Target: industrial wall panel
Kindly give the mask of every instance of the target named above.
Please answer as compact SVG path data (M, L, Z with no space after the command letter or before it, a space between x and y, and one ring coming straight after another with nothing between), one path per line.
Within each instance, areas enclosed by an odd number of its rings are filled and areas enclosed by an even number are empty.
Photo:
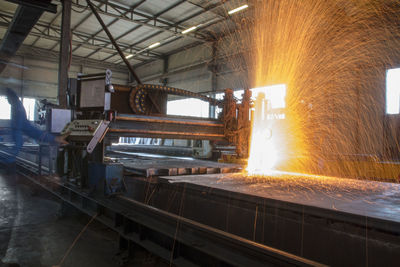
M249 83L248 81L247 74L243 72L233 72L231 73L227 73L220 75L217 76L217 86L216 91L222 91L227 88L238 89L240 89L247 88Z
M205 80L200 80L194 83L190 81L183 81L170 84L170 86L179 88L183 88L190 91L195 92L201 93L202 92L209 92L211 91L210 84L210 79L203 79Z
M0 79L0 85L10 87L16 91L17 93L26 97L56 99L58 90L58 64L53 61L55 60L50 61L27 57L15 56L12 60L12 64L9 64L2 73ZM69 75L72 78L76 78L78 73L97 73L105 71L106 68L98 68L88 67L84 65L79 65L71 64ZM112 82L118 84L128 84L128 71L124 72L112 70L113 72L113 77Z
M163 67L164 65L163 60L157 60L139 67L135 69L136 74L138 75L140 79L144 79L145 77L152 76L156 74L162 74L163 72Z
M182 51L172 55L169 58L169 64L168 69L171 70L185 66L189 66L197 63L206 61L210 61L212 57L212 48L211 44L203 44L205 45L201 45L188 49Z
M193 70L169 76L168 85L174 87L180 88L194 92L208 92L212 91L211 83L212 77L211 73L204 66L203 68Z
M38 60L25 57L24 56L24 61L25 65L33 67L41 67L43 68L56 69L57 71L58 65L57 63L43 60Z
M22 91L22 95L25 97L30 97L40 99L46 98L47 99L54 99L54 101L57 97L57 95L58 83L56 82L52 83L48 82L35 81L29 80L24 80L23 85Z
M33 66L34 67L29 67L29 69L21 71L23 72L23 78L24 80L28 80L47 83L57 83L58 81L58 69L56 68L52 69Z

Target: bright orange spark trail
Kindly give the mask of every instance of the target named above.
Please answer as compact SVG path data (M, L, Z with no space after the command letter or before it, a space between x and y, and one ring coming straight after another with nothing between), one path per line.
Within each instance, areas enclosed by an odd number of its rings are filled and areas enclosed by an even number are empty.
M332 167L321 164L339 155L366 154L376 155L382 153L382 114L385 106L384 93L384 79L387 68L394 65L399 55L400 40L398 30L390 29L396 25L389 18L399 19L399 14L394 11L393 7L399 8L399 2L391 1L357 0L306 0L302 1L280 0L278 1L254 1L254 22L250 35L241 37L251 47L255 49L249 64L254 74L250 79L254 88L285 83L287 92L285 98L284 119L264 119L269 114L277 112L273 109L265 109L266 105L273 105L273 101L256 101L255 113L262 109L263 116L254 116L249 157L247 169L249 174L268 174L275 169L309 173L324 173L336 175L349 172L353 166L339 163Z

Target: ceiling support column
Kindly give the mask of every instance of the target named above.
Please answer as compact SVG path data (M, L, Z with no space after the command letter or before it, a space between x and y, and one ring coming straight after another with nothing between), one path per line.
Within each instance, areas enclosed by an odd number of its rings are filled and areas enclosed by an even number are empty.
M62 19L61 32L60 49L59 58L58 81L58 100L60 108L67 108L67 99L68 75L69 67L72 59L70 43L71 45L71 28L70 30L71 22L71 0L62 0Z
M211 91L210 97L215 98L218 84L217 83L217 71L218 73L217 66L217 46L215 41L212 46L212 59L210 68L211 72L211 87L212 93ZM216 106L210 103L209 108L209 117L211 118L215 118Z

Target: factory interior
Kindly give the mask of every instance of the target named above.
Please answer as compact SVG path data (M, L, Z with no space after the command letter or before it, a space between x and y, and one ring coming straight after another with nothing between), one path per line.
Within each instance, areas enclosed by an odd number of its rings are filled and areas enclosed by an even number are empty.
M400 0L0 0L0 266L54 267L159 266L399 266L400 258Z

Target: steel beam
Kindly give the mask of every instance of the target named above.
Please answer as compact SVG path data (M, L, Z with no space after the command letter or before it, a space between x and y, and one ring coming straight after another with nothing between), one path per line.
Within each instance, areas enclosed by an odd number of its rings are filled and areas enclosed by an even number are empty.
M90 194L72 185L54 178L39 175L38 164L17 156L18 173L62 200L99 221L119 234L123 241L128 241L139 245L154 254L177 266L271 266L326 266L317 262L262 244L250 240L206 224L186 218L181 213L176 214L121 195L111 198ZM7 157L7 153L0 150L0 157ZM183 213L183 197L180 205ZM177 194L183 194L179 188ZM208 191L203 198L210 193Z
M223 124L216 120L208 120L193 118L187 118L181 117L177 118L172 116L166 117L160 117L137 115L121 115L116 118L116 121L111 123L109 132L108 132L107 137L143 137L165 138L174 139L185 139L208 140L224 140Z
M50 20L49 26L52 26L53 24L57 19L61 14L62 16L62 8L61 11L58 12L51 21ZM39 41L41 37L39 35L35 40L31 45L31 46L35 46L35 44ZM45 30L43 30L42 33L45 33Z
M130 7L130 10L133 10L145 2L147 0L143 0ZM107 28L111 26L120 20L117 18L115 19L106 25ZM91 37L86 40L86 42L88 41L102 32L102 30L98 30L97 32L91 35ZM99 51L100 51L100 49L96 49L96 50L86 56L86 57L90 57L91 56ZM137 29L141 27L141 25L139 25L137 26L130 31L132 32ZM72 52L73 52L82 46L78 45ZM122 14L125 16L130 12L128 11L127 11ZM115 41L119 39L114 37Z
M131 8L133 11L135 9L141 5L148 0L141 0L141 1L137 3L133 6Z
M39 48L33 48L29 46L22 45L17 54L28 58L38 60L42 60L45 58L48 62L58 63L58 59L59 55L58 51L49 51L45 49ZM100 66L104 68L108 68L114 71L118 71L126 74L126 68L120 65L110 63L92 59L89 59L72 55L72 64L79 65L84 65L88 67L97 68Z
M87 42L98 35L100 33L104 30L102 29L99 30L93 34L88 38L86 39L86 43ZM117 22L118 20L119 19L114 19L114 20L107 24L106 26L107 28L111 26ZM72 52L74 52L82 46L80 45L79 45L73 49ZM88 55L87 57L89 57L95 53L96 53L99 51L97 50L93 52Z
M123 60L132 76L134 77L138 84L140 84L142 83L139 78L136 74L133 68L128 61L120 48L114 39L112 35L96 10L90 1L91 0L86 0L87 3L95 16L101 25L103 29L106 33L112 43L117 50L122 59Z
M72 38L72 45L79 45L91 49L95 49L98 51L102 51L111 54L115 53L115 49L111 48L111 44L110 44L108 39L103 38L99 37L92 37L92 41L97 41L95 42L87 42L84 40L88 40L90 36L84 33L76 31L72 31L72 35L77 38ZM59 41L60 29L52 26L51 26L38 22L34 28L30 33L30 35L55 41ZM9 27L12 16L6 13L0 13L0 18L1 18L8 23L1 23L0 27ZM135 58L142 61L148 59L155 58L153 59L161 58L160 54L151 52L147 55L140 55L147 59ZM139 48L134 47L128 48L130 45L123 43L118 43L123 47L129 49L135 50L139 51ZM40 29L39 27L43 27L44 29ZM79 42L77 39L83 40Z
M93 13L90 13L87 15L78 22L72 29L72 31L76 30L79 26L83 24L92 14ZM54 46L49 49L52 50L58 45L58 41ZM99 4L99 8L100 7L104 4ZM60 0L61 2L64 0ZM73 4L72 2L71 5Z
M149 36L143 38L137 41L131 45L132 47L137 45L155 36L156 36L161 33L161 31L157 31ZM143 52L146 51L150 51L145 47L140 50L136 52L132 58L135 58ZM116 53L113 54L103 60L108 60L118 54ZM125 50L127 49L126 47Z
M164 209L197 222L202 223L250 240L332 266L369 266L396 265L400 258L399 221L398 213L392 211L398 209L396 194L399 188L387 184L388 191L381 190L380 186L376 185L379 190L365 190L363 185L351 191L339 182L333 191L332 186L324 186L316 182L315 186L293 180L283 187L281 182L260 178L259 182L246 180L245 175L234 174L193 175L192 176L162 177L153 182L156 193L149 193L149 180L128 180L127 185L128 191L136 191L129 196L139 201L144 199L154 207ZM172 195L184 205L183 209L176 203L168 202ZM392 220L376 217L379 212L391 216ZM321 202L325 202L328 208L320 206ZM342 210L356 210L357 214ZM369 201L373 199L380 199L379 202ZM159 165L154 159L154 166ZM320 194L320 189L326 193ZM340 199L347 199L340 203ZM343 191L338 188L343 187Z
M187 1L185 0L181 0L165 9L161 11L154 15L154 18L157 18L169 11L177 7ZM145 25L141 24L140 24L129 30L123 34L122 34L118 37L115 39L117 40L121 38L127 34L129 34L142 27L143 26ZM136 42L133 44L131 45L136 45L141 43L142 42L147 38L152 38L150 37L155 36L162 32L163 31L157 31L156 33L149 36L144 39L141 40ZM148 50L145 48L143 48L133 56L138 55L143 51ZM148 18L145 22L147 23L151 20L149 19ZM123 14L126 15L127 15L128 12L127 12Z
M216 91L218 86L217 81L217 46L215 41L212 46L212 61L210 66L211 70L211 76L212 74L211 81L211 88L212 92L211 97L215 98ZM211 118L215 118L216 106L213 105L209 105L209 113Z
M179 24L203 13L211 10L223 4L222 3L212 4L205 7L200 11L191 16L186 18L175 24L158 18L159 16L175 7L184 2L185 1L179 1L166 9L161 11L157 14L155 14L156 18L152 16L147 15L133 9L125 8L121 6L115 4L100 0L94 0L99 2L99 6L105 5L111 7L116 10L122 15L124 15L124 11L126 16L121 16L113 14L109 14L106 8L106 11L99 10L99 12L103 14L112 16L139 24L127 32L114 39L118 40L126 34L130 33L143 26L153 27L159 31L144 38L137 43L125 46L122 43L122 50L125 51L132 49L138 51L135 56L137 59L139 55L143 55L143 57L148 57L148 55L158 55L153 51L149 51L144 48L138 48L134 46L137 45L141 42L145 41L156 36L164 31L166 27L164 27L151 24L147 23L152 20L156 23L161 23L167 25L169 29L175 29L171 31L174 35L179 34L176 30L179 28L183 28ZM134 15L143 17L146 21L140 20L133 20L132 17ZM87 56L90 56L101 50L106 48L97 47L93 52ZM73 2L72 4L83 8L88 8L85 6L81 5L77 2ZM175 38L171 39L168 43L173 42L181 38L180 35ZM87 42L88 38L89 40L93 37L83 37L84 39L81 38L83 42ZM104 59L107 60L111 58L117 54L115 53ZM184 37L189 37L194 34L189 34ZM140 1L137 5L141 4L145 1ZM202 41L203 43L205 39L197 39ZM73 34L78 36L80 35L73 32ZM146 54L142 53L147 50ZM92 38L97 40L99 38ZM79 25L79 22L75 27ZM94 42L91 43L94 45Z
M19 174L90 216L96 215L96 219L119 234L123 241L128 241L139 245L154 254L177 266L195 266L199 265L226 266L315 266L323 267L325 265L267 246L260 244L220 230L150 206L132 199L121 196L107 199L90 197L82 191L49 178L34 175L33 168L22 164L24 171L19 170Z
M0 73L4 70L6 66L9 61L15 54L31 30L37 22L42 14L43 14L44 10L40 8L22 5L19 5L16 10L10 25L5 35L0 44L0 57L1 61L0 66ZM42 2L45 3L50 4L50 0Z
M72 59L70 54L71 44L71 36L70 32L71 20L71 0L62 0L62 18L61 33L60 48L59 59L58 82L58 100L60 108L67 108L67 99L68 73L69 67Z
M6 0L6 1L29 7L40 9L44 11L50 12L53 13L57 13L57 5L53 4L50 3L50 1L32 0Z
M184 18L176 23L172 25L170 25L169 29L176 28L182 23L200 15L213 9L224 4L225 3L221 1L215 4L211 4L204 8L203 7L203 11L200 11L193 14L189 16ZM136 45L139 43L144 42L164 32L161 30L159 31L154 33L147 37L143 38L131 46ZM162 46L178 40L184 36L189 36L191 35L173 34L177 37L175 39L171 39L169 42L163 43L159 46ZM143 49L142 51L137 52L135 56L145 51L149 51L147 49ZM112 57L112 56L109 57L105 59L106 60ZM214 24L210 24L206 26L210 26ZM202 43L205 40L201 40ZM220 20L217 21L220 22ZM115 55L116 54L112 55L115 56Z
M98 13L128 21L145 26L159 30L164 32L168 32L172 34L179 34L175 29L184 29L184 27L176 23L174 23L155 17L152 15L148 15L142 12L135 10L129 10L129 8L125 8L119 5L109 2L105 0L94 0L94 1L105 4L105 5L109 6L118 11L118 13L122 14L125 12L129 12L129 15L124 16L115 14L101 10L98 10ZM150 24L141 20L136 20L132 19L133 15L139 16L145 19L145 21L154 21L154 24ZM193 34L187 34L188 37L198 40L205 40L205 37L200 38ZM86 7L82 5L76 4L74 5L84 8ZM168 27L161 27L156 25L160 24Z
M114 39L117 41L127 34L129 34L134 31L141 27L141 25L138 25L133 28L124 33ZM100 50L98 49L94 51L87 56L88 57L89 57L94 54L98 52ZM114 51L112 54L113 54L116 52ZM152 52L151 54L153 54Z

